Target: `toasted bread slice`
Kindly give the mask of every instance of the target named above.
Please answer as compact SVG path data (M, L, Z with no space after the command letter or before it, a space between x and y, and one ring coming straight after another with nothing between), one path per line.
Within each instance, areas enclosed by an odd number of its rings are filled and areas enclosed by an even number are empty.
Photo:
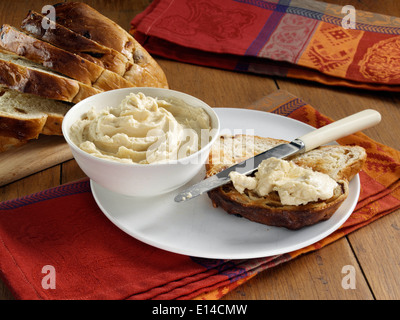
M349 190L349 182L362 168L366 160L366 152L362 147L354 146L329 145L320 147L303 154L294 156L287 160L292 161L302 167L308 168L328 175L337 182L333 197L327 200L310 202L303 205L282 205L278 193L274 191L263 197L258 196L255 192L247 190L243 193L237 191L232 183L222 186L207 193L212 201L214 207L220 207L229 213L242 216L253 221L272 226L285 227L289 229L296 230L330 218L348 196ZM277 139L254 136L239 135L221 137L218 143L213 146L206 169L208 177L217 173L232 165L287 141Z

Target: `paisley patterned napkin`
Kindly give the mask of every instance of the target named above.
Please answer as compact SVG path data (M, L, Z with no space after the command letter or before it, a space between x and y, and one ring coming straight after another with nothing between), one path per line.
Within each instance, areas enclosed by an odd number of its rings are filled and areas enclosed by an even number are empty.
M202 0L198 1L180 0L154 0L148 8L132 20L131 34L152 54L184 62L238 71L318 81L325 84L377 90L400 91L400 57L400 18L392 17L312 0Z

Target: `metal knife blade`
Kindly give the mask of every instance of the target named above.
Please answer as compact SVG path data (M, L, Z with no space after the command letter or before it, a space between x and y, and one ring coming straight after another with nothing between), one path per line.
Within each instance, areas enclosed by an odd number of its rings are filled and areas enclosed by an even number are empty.
M274 157L283 159L305 150L305 146L302 140L296 139L289 143L279 145L257 155L242 162L232 166L186 189L178 194L174 199L177 202L185 201L193 198L205 193L231 181L229 176L230 172L235 171L242 174L248 175L255 171L263 160Z

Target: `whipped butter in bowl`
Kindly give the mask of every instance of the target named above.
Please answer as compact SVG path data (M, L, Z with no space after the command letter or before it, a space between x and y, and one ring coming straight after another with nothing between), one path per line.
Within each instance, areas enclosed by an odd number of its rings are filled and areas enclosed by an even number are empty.
M130 196L152 196L162 194L176 189L188 182L204 167L212 144L219 135L220 126L218 117L211 107L202 101L187 94L168 89L152 88L128 88L104 92L90 97L73 106L64 118L63 125L63 134L70 147L74 157L80 167L90 179L111 191Z
M178 99L162 100L145 95L141 92L136 94L131 92L117 107L110 107L97 111L93 108L87 112L86 116L73 124L70 130L70 139L84 151L97 157L119 162L144 164L159 163L184 158L200 150L201 146L201 137L209 137L211 126L210 117L204 109L193 107Z

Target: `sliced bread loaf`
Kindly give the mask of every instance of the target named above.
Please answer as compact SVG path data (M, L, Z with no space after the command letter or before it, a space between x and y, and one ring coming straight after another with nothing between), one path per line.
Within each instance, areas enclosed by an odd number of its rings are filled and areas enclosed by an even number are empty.
M78 2L69 2L55 5L56 10L57 22L53 23L54 28L42 29L42 21L47 19L50 23L49 19L35 11L31 11L23 21L21 26L23 30L38 38L64 49L75 53L107 69L117 73L136 86L168 87L167 79L163 71L157 63L145 49L126 31L114 22L86 4Z
M130 87L133 87L134 85L119 75L75 54L52 45L18 30L10 25L4 24L0 30L0 46L6 50L20 56L42 65L48 69L64 75L100 90L107 90Z
M25 19L22 21L21 28L35 37L42 40L50 43L58 47L81 56L92 62L93 62L108 70L115 72L122 77L131 64L125 56L113 49L102 45L75 32L55 22L51 22L47 17L34 11L30 11ZM44 29L42 26L42 21L47 21L54 24L54 28L50 28Z
M300 205L283 205L277 191L271 192L265 196L260 196L255 192L247 189L240 193L231 182L209 192L208 194L212 201L214 207L220 207L229 213L239 215L256 222L273 226L284 227L295 230L330 218L340 206L347 197L349 192L349 182L361 169L366 160L366 152L362 147L354 146L329 145L317 148L306 153L294 156L288 159L301 167L311 169L328 175L338 183L333 192L333 196L326 200L313 201ZM209 162L206 166L208 177L232 165L286 141L277 139L240 135L221 137L219 143L215 144L210 154Z
M144 84L146 86L168 87L167 80L163 71L157 63L145 49L133 38L131 34L113 21L85 3L79 2L63 2L55 5L57 19L57 23L83 36L123 54L133 64L127 67L124 77L139 86Z
M39 64L6 51L0 51L0 85L25 93L37 95L46 98L76 103L90 96L102 91L84 84L81 82L65 77L59 74L55 73Z

